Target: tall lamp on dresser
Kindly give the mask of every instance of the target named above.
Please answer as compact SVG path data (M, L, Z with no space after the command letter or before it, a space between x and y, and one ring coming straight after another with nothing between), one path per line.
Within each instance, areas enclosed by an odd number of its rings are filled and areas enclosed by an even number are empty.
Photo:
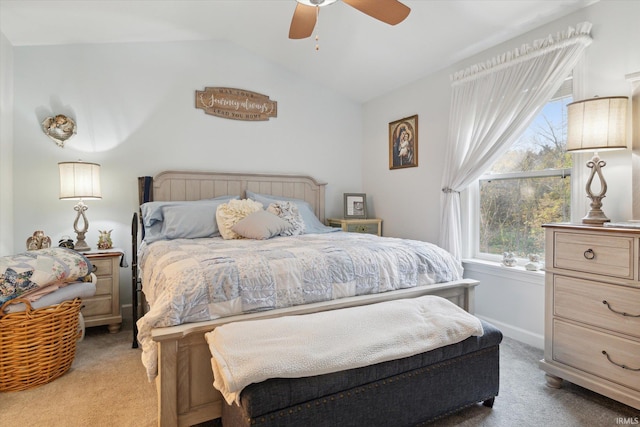
M591 172L586 184L587 197L591 200L589 213L581 220L586 224L602 224L610 221L602 210L602 200L605 196L608 187L601 169L607 164L600 158L598 152L627 148L627 126L626 122L628 97L598 97L590 99L574 102L567 106L568 113L567 132L567 151L578 152L594 152L593 158L586 163ZM597 174L600 184L597 194L593 189L593 181Z
M558 388L566 380L606 396L640 410L640 223L619 226L602 226L609 221L601 209L607 186L600 168L606 165L596 154L586 165L592 169L586 185L587 194L591 201L591 209L580 224L545 224L545 342L544 357L539 366L546 372L547 386ZM611 97L593 99L569 104L567 149L579 151L627 148L626 123L628 97ZM596 174L601 182L599 194L594 193L591 187Z

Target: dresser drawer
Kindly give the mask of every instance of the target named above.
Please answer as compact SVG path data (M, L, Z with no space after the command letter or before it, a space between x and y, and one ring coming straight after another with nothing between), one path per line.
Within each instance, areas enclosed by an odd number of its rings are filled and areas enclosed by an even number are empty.
M630 388L640 392L640 372L632 369L640 369L640 342L622 338L564 322L555 319L553 330L553 360ZM630 369L625 369L618 365L624 365Z
M112 310L112 299L110 295L105 296L93 297L90 299L83 299L83 308L80 310L85 318L98 315L107 315L111 314Z
M555 275L554 280L554 315L574 320L605 329L630 335L640 337L640 317L633 317L633 315L640 315L640 289L631 288L589 281L565 276ZM622 314L627 312L627 316Z
M93 271L95 275L99 277L108 276L113 276L113 263L111 259L92 259L91 262L94 267Z
M633 279L633 259L634 255L633 238L629 237L619 236L564 232L555 232L555 247L553 263L553 267L628 279Z

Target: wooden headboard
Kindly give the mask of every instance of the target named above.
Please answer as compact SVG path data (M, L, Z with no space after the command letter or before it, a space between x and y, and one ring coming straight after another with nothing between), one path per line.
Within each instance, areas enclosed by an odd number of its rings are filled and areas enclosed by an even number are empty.
M280 174L223 173L211 172L176 171L167 171L157 174L153 179L153 201L187 201L204 199L227 195L236 195L244 199L247 190L257 193L301 199L309 203L320 221L325 223L325 189L326 183L319 182L309 176Z

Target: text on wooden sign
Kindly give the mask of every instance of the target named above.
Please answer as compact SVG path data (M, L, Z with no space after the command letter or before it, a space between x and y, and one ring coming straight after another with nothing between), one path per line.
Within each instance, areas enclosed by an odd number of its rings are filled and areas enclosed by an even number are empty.
M247 90L233 88L217 87L205 87L204 91L196 91L196 108L202 109L208 114L223 118L247 121L262 121L269 120L270 117L277 117L277 102L270 100L268 96Z

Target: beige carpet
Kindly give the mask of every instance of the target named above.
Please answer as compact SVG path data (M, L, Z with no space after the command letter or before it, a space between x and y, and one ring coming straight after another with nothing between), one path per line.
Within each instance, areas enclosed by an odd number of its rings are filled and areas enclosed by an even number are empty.
M113 335L101 328L89 328L85 340L79 343L75 360L69 372L51 383L27 391L0 393L0 426L129 427L144 427L157 425L155 384L148 382L140 358L140 350L131 348L131 329ZM544 373L536 367L542 351L505 337L501 347L501 362L500 392L492 409L477 405L431 424L436 427L464 426L511 427L517 426L532 427L614 427L626 422L636 424L639 411L577 386L565 382L563 389L552 389L545 386ZM217 426L217 423L203 423L200 427Z
M0 393L0 425L11 425L29 427L59 426L124 427L144 427L157 425L157 401L155 383L148 381L140 357L141 351L131 348L131 330L122 331L116 334L109 334L105 328L88 328L84 341L78 343L76 356L71 368L66 374L50 383L24 391ZM12 420L7 424L3 423L8 420Z

